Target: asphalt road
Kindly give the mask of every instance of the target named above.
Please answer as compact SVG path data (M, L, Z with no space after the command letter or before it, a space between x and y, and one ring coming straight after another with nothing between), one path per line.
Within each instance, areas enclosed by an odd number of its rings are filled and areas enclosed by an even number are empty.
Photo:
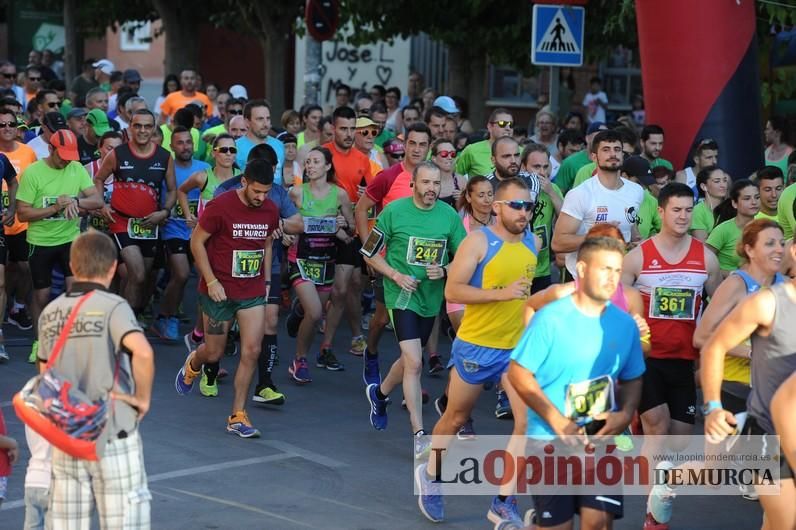
M491 497L446 497L446 521L442 526L428 522L419 512L412 482L412 445L407 413L400 409L400 391L394 393L388 430L379 433L370 427L361 374L361 359L347 353L351 333L345 327L340 330L334 347L347 369L342 372L326 372L311 365L313 383L299 388L288 379L287 366L296 342L288 337L281 324L279 337L281 364L275 368L275 382L288 398L281 408L251 404L248 409L251 420L263 432L263 438L243 440L224 431L225 419L231 406L232 378L222 381L218 398L203 398L195 387L193 394L182 398L174 391L174 377L186 355L183 344L168 345L152 340L156 350L156 375L151 409L141 427L152 500L152 527L156 529L353 529L492 528L485 518ZM12 360L0 366L0 403L10 434L23 445L21 460L10 477L8 496L0 511L0 529L21 529L24 517L24 475L28 456L23 429L9 404L12 396L34 372L26 361L32 335L5 324L6 338ZM761 526L760 504L735 497L682 497L677 499L671 529L747 529ZM494 418L494 392L485 392L474 414L476 432L484 434L509 434L512 423ZM643 523L645 498L626 496L625 517L614 525L618 529L640 529ZM382 339L382 374L397 355L397 345L392 334ZM445 379L423 375L423 385L433 397L441 394ZM437 416L431 404L424 407L427 430L431 428ZM233 372L238 358L225 358L221 365ZM529 496L518 500L523 511L532 506ZM451 344L443 338L441 349L446 358Z

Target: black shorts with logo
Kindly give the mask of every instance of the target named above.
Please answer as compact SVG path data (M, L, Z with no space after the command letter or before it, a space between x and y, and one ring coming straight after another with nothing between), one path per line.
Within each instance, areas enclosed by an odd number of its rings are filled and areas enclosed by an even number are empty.
M149 259L155 258L158 248L159 239L133 239L125 232L112 233L112 235L120 252L126 247L135 246L139 248L143 257Z
M682 359L668 359L646 358L646 369L643 375L642 394L639 407L639 415L660 405L667 404L671 419L693 425L695 421L696 403L697 399L694 375L694 361Z
M532 495L535 511L536 526L542 528L560 525L574 518L574 514L579 514L582 507L594 509L613 515L614 520L622 519L623 515L623 495Z
M65 277L71 277L72 273L69 265L71 242L60 245L52 246L45 246L29 245L30 251L28 260L30 264L31 276L34 289L43 289L51 287L53 270L57 264L60 265Z

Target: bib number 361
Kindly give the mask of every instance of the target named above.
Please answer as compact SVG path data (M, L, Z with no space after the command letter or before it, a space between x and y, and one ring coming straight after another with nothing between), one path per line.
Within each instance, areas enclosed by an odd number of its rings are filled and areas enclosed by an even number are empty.
M264 252L263 250L233 250L232 276L235 278L251 278L259 276L262 267Z
M685 320L692 320L695 318L696 298L696 293L694 289L689 288L667 287L656 287L652 293L650 304L650 317L662 319Z

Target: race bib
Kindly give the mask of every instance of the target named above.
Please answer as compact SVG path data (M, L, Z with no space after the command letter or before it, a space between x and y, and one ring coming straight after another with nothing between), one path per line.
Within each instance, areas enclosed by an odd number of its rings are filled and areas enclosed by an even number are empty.
M326 274L326 268L327 264L326 262L303 259L297 259L296 262L300 273L303 280L311 282L316 285L323 285Z
M107 231L109 228L108 222L104 218L100 216L95 216L91 215L93 216L89 216L89 223L91 227L99 231Z
M441 265L446 253L447 247L447 240L443 239L433 239L416 237L412 236L409 240L406 260L408 264L425 267L433 265Z
M233 251L232 262L232 277L237 278L251 278L259 276L264 257L264 250L237 250Z
M5 191L2 191L2 206L4 210L8 209L10 202L9 196L7 191L3 190Z
M143 219L137 218L130 218L128 221L128 227L127 229L128 235L131 239L146 240L154 240L158 238L158 225L151 226L147 227L142 224Z
M178 201L172 209L171 217L183 219L184 217L184 212L181 205ZM199 200L188 200L189 212L195 217L197 217L198 213L199 204Z
M614 411L615 405L614 384L611 375L605 375L596 378L568 385L566 393L565 406L565 415L574 421L583 420L593 417L604 412Z
M58 196L45 196L42 200L43 208L47 208L57 203ZM42 220L49 221L53 221L66 220L65 216L64 216L62 211L58 213ZM4 207L5 205L5 196L4 198Z
M336 218L332 217L303 217L304 227L304 234L334 234L338 231L337 227Z
M549 238L548 225L542 225L533 228L533 233L540 238L541 242L540 249L539 247L538 252L543 252L548 248Z
M649 316L652 318L682 320L694 320L696 307L696 291L692 288L666 287L655 287L652 292L650 301Z

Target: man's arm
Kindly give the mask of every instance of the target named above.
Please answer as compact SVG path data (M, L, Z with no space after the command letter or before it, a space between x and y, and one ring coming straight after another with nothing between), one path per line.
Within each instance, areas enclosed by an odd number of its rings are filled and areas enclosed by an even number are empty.
M574 435L578 433L579 428L574 422L562 415L556 406L552 404L539 385L533 373L532 373L512 359L508 371L508 378L511 384L528 407L532 409L545 421L549 424L557 435Z
M97 190L94 186L90 186L80 191L79 196L79 208L87 210L92 210L100 208L104 205L103 195L97 191Z
M634 285L641 271L643 263L643 255L640 245L630 251L624 258L622 270L621 280L624 285L630 286Z
M585 238L585 235L576 235L581 225L582 221L575 218L565 213L561 213L555 225L551 245L551 249L557 253L567 253L576 251Z
M304 227L303 217L300 213L296 213L287 218L283 219L282 224L282 228L285 234L292 235L297 235L303 233Z
M170 156L165 176L166 182L166 189L167 187L166 195L163 207L166 210L170 211L176 203L176 181L174 165L174 160Z
M17 199L16 203L17 217L22 222L28 222L37 221L54 216L64 210L67 206L60 207L57 202L45 208L35 208L29 203Z
M131 352L131 363L133 379L135 383L135 395L113 393L113 397L128 404L138 411L138 420L141 420L148 411L150 407L154 373L154 351L143 333L138 330L127 334L122 341L124 348Z
M359 199L355 207L354 216L357 231L363 244L366 242L369 234L368 223L368 213L369 209L375 206L376 202L365 193L359 198Z
M709 250L706 249L705 254L705 262L708 278L705 284L705 289L708 295L711 297L721 283L723 279L718 260L715 254Z
M771 413L777 435L780 437L781 449L789 464L791 469L796 468L796 417L793 405L796 401L796 374L792 374L779 388L776 392L771 403Z
M16 211L16 196L19 184L15 177L7 181L8 207L3 214L3 224L10 226L13 225Z
M99 169L95 174L93 180L94 180L94 184L101 196L104 195L105 190L104 185L107 179L113 172L116 166L116 161L115 150L112 150L103 160Z

